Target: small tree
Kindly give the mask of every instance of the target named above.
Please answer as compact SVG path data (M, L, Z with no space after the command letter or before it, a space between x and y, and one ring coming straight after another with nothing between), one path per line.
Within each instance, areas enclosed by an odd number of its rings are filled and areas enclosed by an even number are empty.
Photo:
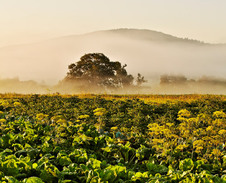
M101 53L91 53L83 55L77 63L73 63L68 66L69 72L68 71L66 78L63 80L70 81L76 81L80 83L85 84L90 87L90 85L94 86L98 86L115 88L120 87L122 88L133 84L133 79L134 79L132 75L128 75L126 70L125 68L127 65L122 66L120 62L116 61L117 62L110 61L108 57Z
M136 80L137 86L140 86L144 83L148 81L144 79L144 75L143 77L139 72Z

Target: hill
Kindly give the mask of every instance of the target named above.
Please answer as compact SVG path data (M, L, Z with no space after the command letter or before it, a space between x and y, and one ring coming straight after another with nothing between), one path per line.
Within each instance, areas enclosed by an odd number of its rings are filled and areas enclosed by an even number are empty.
M48 83L56 83L66 75L67 67L70 63L78 61L80 57L87 53L102 52L113 61L117 60L128 65L128 71L132 74L142 73L150 82L154 82L153 77L157 78L162 74L185 74L186 76L197 77L201 75L209 75L226 78L225 72L226 64L225 60L226 56L226 45L220 45L208 44L200 41L188 39L183 39L159 32L149 30L129 29L117 29L113 30L99 31L81 35L73 35L56 38L37 43L31 44L17 45L0 48L0 77L18 77L23 80L33 80L40 81L44 80Z

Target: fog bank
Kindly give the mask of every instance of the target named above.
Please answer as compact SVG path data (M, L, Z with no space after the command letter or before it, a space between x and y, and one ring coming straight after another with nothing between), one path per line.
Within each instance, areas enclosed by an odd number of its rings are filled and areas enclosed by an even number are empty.
M53 39L33 44L12 46L0 48L0 77L5 78L12 78L19 77L21 81L33 80L39 83L43 81L49 86L57 85L58 81L65 77L68 70L67 68L69 64L79 61L80 57L87 53L104 53L112 61L119 61L123 64L127 64L127 72L135 76L140 72L148 81L148 87L158 85L161 74L182 74L189 78L197 78L205 75L220 78L226 78L226 74L225 70L226 66L226 45L215 45L207 44L197 41L177 38L169 35L153 31L145 30L119 29L121 30L104 31L96 32L88 34L76 36L70 36Z

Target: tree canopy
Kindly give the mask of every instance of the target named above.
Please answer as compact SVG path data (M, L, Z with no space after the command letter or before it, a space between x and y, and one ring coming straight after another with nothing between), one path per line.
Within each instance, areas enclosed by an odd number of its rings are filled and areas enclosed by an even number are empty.
M128 74L125 68L128 65L121 65L121 63L117 61L110 61L108 57L101 53L90 53L83 56L82 56L78 62L70 64L68 67L69 71L65 79L67 81L75 81L80 82L84 84L96 86L110 87L115 88L128 86L133 85L133 81L134 79L132 75Z

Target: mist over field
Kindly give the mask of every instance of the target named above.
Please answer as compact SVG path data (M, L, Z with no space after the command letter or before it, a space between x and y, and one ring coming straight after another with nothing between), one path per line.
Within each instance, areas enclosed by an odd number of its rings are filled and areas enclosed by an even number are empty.
M117 29L119 30L100 31L82 35L73 35L49 40L32 44L8 46L0 48L0 92L37 93L35 92L45 93L50 91L67 93L64 86L60 88L55 85L65 77L68 70L68 65L79 61L80 57L87 53L103 53L112 61L118 61L123 64L127 64L127 69L128 73L136 77L137 73L141 73L148 81L143 89L139 91L128 90L127 93L198 93L207 93L226 94L226 88L225 84L226 74L225 70L226 66L226 45L222 44L209 44L193 40L179 38L159 32L147 30L125 29ZM204 76L209 77L208 82L200 84L200 82L191 83L187 82L182 85L176 85L175 83L165 86L160 85L160 77L165 74L170 75L184 75L189 80L193 79L197 81Z

